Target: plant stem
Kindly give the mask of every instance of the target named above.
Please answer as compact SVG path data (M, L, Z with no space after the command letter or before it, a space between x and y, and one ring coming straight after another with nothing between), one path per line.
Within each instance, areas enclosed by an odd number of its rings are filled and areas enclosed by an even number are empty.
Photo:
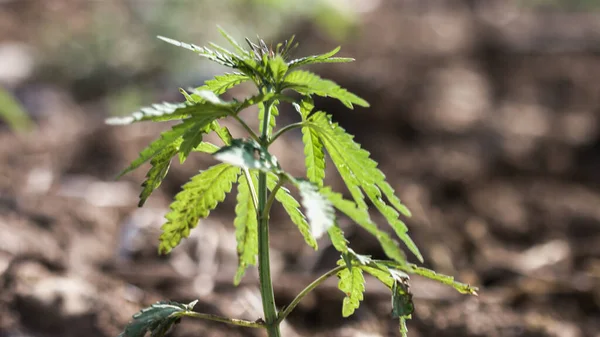
M215 321L234 325L253 328L263 328L265 327L264 323L259 321L253 322L239 319L235 319L223 317L211 314L207 314L188 311L180 314L184 316L203 319Z
M335 268L327 272L314 281L310 284L298 294L290 304L281 311L278 315L277 323L280 324L295 308L304 297L311 291L323 282L328 278L347 268L346 264Z
M258 136L247 123L236 114L233 114L232 117L238 121L243 128L247 131L251 138L258 142L260 142L260 140Z
M261 171L258 178L258 210L257 214L258 218L258 264L260 285L260 289L266 326L269 337L280 337L279 323L277 319L277 311L275 303L272 282L270 272L269 241L269 215L267 207L267 181L266 173ZM265 102L265 111L263 121L262 135L260 139L261 145L268 148L269 136L269 121L271 117L272 100Z
M271 192L265 206L265 213L268 214L270 213L270 210L274 201L276 197L276 194L278 191L283 185L285 181L285 179L280 176L278 181L276 185Z
M255 209L258 210L258 204L257 193L249 170L245 168L244 170L243 168L243 172L247 181L248 185L251 195L253 204Z
M290 124L281 129L273 135L269 142L269 145L273 143L276 139L286 132L293 129L302 127L304 125L303 122L298 122L296 123Z

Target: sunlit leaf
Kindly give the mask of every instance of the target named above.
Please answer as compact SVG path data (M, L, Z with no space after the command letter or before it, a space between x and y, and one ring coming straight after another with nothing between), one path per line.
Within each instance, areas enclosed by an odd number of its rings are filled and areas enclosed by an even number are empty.
M360 301L362 301L364 297L365 286L365 282L361 268L352 268L352 271L346 268L338 273L339 280L338 287L346 296L343 301L342 313L343 317L350 317L360 305ZM342 260L338 261L338 265L343 265L346 263Z
M175 200L170 207L170 211L166 216L167 222L161 227L162 231L160 238L159 253L166 254L179 244L182 239L188 237L192 228L197 226L199 219L206 218L209 214L218 204L224 200L227 193L231 191L232 185L236 180L241 171L240 168L226 164L219 164L201 172L184 185L182 191L175 196Z
M234 221L236 241L237 239L238 267L234 280L235 285L239 284L244 274L247 267L251 265L256 265L256 261L258 250L257 214L248 183L246 175L240 175L238 185L237 204L235 208L235 212L236 216ZM257 186L256 175L251 173L252 185Z
M363 99L341 87L333 81L323 79L317 75L307 71L297 70L290 73L286 76L283 88L291 89L305 95L310 94L315 94L319 96L336 98L349 108L353 110L353 104L365 107L369 107L369 104Z

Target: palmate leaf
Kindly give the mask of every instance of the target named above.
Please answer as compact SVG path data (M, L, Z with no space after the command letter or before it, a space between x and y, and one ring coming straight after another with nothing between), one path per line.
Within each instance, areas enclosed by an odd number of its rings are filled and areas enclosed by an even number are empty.
M324 234L334 225L335 219L335 212L333 206L329 200L319 192L318 186L308 181L300 180L296 180L295 183L299 190L302 200L302 204L306 211L306 215L311 229L311 234L315 239L319 239Z
M148 307L133 315L133 320L128 324L124 330L118 337L144 337L148 331L151 337L162 337L167 333L171 326L175 324L183 314L192 312L193 308L197 302L197 300L187 304L183 304L175 302L158 302Z
M403 253L400 249L397 242L390 237L386 232L380 230L375 223L373 223L367 210L358 206L352 201L344 199L341 194L332 191L328 186L320 190L320 193L324 196L331 202L333 206L359 225L372 235L377 238L387 256L399 262L405 262L405 257Z
M146 162L150 160L155 156L160 153L166 148L176 144L179 150L179 146L181 146L180 161L183 162L191 150L199 144L202 140L202 135L207 132L212 128L214 129L212 125L218 119L226 116L225 111L220 110L206 111L184 120L181 123L173 126L171 130L163 132L158 139L152 142L144 149L140 153L138 158L131 163L128 167L118 174L117 179L139 167ZM179 151L174 151L174 155Z
M314 249L317 250L318 246L314 237L312 236L310 226L305 216L300 209L300 203L290 194L289 190L282 186L276 193L276 200L280 202L292 221L298 228L307 244ZM278 176L270 172L267 176L267 186L270 191L274 189L278 181Z
M250 191L246 175L240 175L238 182L237 204L235 208L235 212L236 216L234 221L236 241L237 239L238 267L234 280L234 284L238 285L245 273L246 268L251 265L256 265L256 259L258 252L258 232L257 215ZM256 174L252 173L250 175L252 182L256 188L257 183Z
M160 137L151 143L144 149L140 153L137 159L132 162L127 168L120 172L117 178L119 178L132 171L151 159L166 148L175 143L180 142L182 136L193 123L191 120L184 120L183 122L172 127L172 129L161 133Z
M362 270L359 268L354 268L350 269L346 268L339 272L337 276L339 277L338 287L346 296L343 301L342 313L343 317L350 317L359 306L361 301L364 300L365 282ZM343 260L339 260L338 265L344 265L347 263Z
M390 186L385 179L385 175L377 167L377 163L370 158L370 154L354 141L353 137L337 124L332 122L331 117L323 112L315 112L308 120L305 125L314 129L324 145L354 199L360 208L367 208L364 198L363 191L392 227L397 235L406 245L413 254L422 262L422 255L408 234L408 227L400 220L398 210L406 216L410 216ZM385 196L396 209L385 203L382 196Z
M170 167L172 158L177 152L179 147L177 141L168 146L150 160L152 167L148 172L145 180L142 185L143 189L140 195L140 200L137 207L142 207L153 191L159 187L162 181L166 176Z
M304 57L290 61L288 64L289 68L292 69L300 66L321 63L334 63L351 62L355 60L352 58L348 58L332 57L338 53L341 48L342 47L338 47L331 51L323 54Z
M197 226L199 219L207 217L211 211L221 202L225 199L226 194L231 191L232 185L236 180L241 171L240 168L226 164L218 164L200 173L192 178L175 197L175 201L170 205L170 211L166 216L167 222L161 227L162 231L160 238L159 253L166 254L179 244L182 239L188 237L191 229Z
M182 142L180 147L179 156L180 162L183 163L186 159L191 151L199 145L203 141L203 136L213 130L215 130L217 134L222 133L230 136L230 135L225 127L225 131L219 129L220 127L215 119L215 115L208 114L197 116L192 118L193 123L182 136Z
M310 94L315 94L319 96L336 98L349 108L353 110L353 104L365 107L369 107L369 104L363 99L341 87L333 81L323 79L317 75L307 71L298 70L288 73L282 86L283 89L291 89L305 95Z

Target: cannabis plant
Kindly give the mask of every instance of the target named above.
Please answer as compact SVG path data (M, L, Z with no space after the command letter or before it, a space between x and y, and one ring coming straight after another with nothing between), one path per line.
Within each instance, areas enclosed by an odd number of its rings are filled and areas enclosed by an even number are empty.
M161 122L174 120L179 122L144 149L139 156L121 175L131 171L149 161L151 166L142 185L139 206L143 204L165 177L175 156L183 163L191 153L208 153L222 163L204 169L190 179L182 188L171 205L160 235L159 253L166 254L176 247L226 196L237 182L237 201L234 224L239 264L233 281L237 286L249 266L258 265L260 287L264 316L254 322L194 312L194 303L159 302L139 312L120 335L124 337L163 336L181 317L194 317L254 328L266 328L269 337L280 337L279 325L308 293L330 276L339 277L338 286L345 296L342 311L344 317L352 315L359 305L365 291L364 273L372 275L391 290L391 315L399 319L402 336L407 334L406 323L414 309L409 283L409 274L417 274L449 285L462 293L475 294L476 289L446 276L408 262L399 242L374 222L369 215L369 202L381 213L402 243L422 263L423 258L399 215L410 217L411 213L398 197L366 150L324 111L314 111L313 95L340 100L348 108L370 106L365 100L332 82L300 68L311 64L351 62L351 58L334 57L339 47L327 53L290 60L290 51L297 46L291 39L272 47L259 39L256 44L246 39L249 48L244 48L225 32L219 30L234 49L230 51L212 43L207 48L159 37L163 41L192 51L203 57L234 70L209 80L202 86L181 91L185 101L178 103L162 103L143 108L130 116L108 119L110 124L126 124L145 121ZM327 235L340 256L336 266L310 284L290 303L278 310L274 299L269 262L269 213L274 202L281 203L309 246L317 250L317 239ZM301 129L306 169L306 178L295 177L286 172L269 148L278 138L294 129ZM377 260L353 251L336 221L336 212L343 214L376 238L389 260ZM325 185L325 152L329 156L348 189L349 198ZM251 82L257 87L256 94L241 100L224 100L219 96L242 82ZM276 121L283 103L291 104L302 120L276 130ZM247 131L247 138L234 139L227 128L220 125L218 120L230 117ZM254 130L240 116L241 110L258 105L259 131ZM204 135L215 132L224 144L220 146L204 141ZM299 189L300 203L284 185Z

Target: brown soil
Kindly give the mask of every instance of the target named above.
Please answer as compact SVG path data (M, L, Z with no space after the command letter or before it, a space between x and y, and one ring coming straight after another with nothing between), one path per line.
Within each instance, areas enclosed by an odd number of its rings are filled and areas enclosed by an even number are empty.
M415 216L407 222L430 267L480 287L479 297L462 296L447 288L416 277L411 282L417 310L409 324L410 336L515 336L600 337L600 72L598 15L588 14L524 14L501 21L493 12L413 12L409 15L387 2L381 9L364 17L357 39L343 49L358 60L353 66L340 65L315 69L370 101L373 108L349 111L330 100L318 99L317 107L330 112L373 156ZM116 336L137 310L163 298L187 303L198 297L197 311L255 320L261 316L256 270L250 270L240 287L231 286L236 264L231 196L169 257L156 256L157 239L164 212L179 187L198 169L214 163L209 157L196 156L184 165L174 165L165 182L142 209L135 208L139 186L145 174L141 169L118 181L112 179L164 126L136 125L122 128L103 126L106 108L100 101L75 102L72 92L48 82L19 88L26 106L36 119L37 129L26 135L16 135L5 127L0 133L0 337L35 336ZM389 292L368 280L365 302L352 318L341 319L341 294L333 279L303 301L284 326L285 336L397 336L397 322L390 318ZM279 209L275 210L272 228L273 274L278 305L287 304L303 287L334 264L337 254L323 241L318 252L311 251ZM260 336L260 332L185 319L173 332L172 336ZM292 150L302 151L299 135L290 135L274 148L279 160L295 174L302 174L302 159L291 157ZM341 221L356 251L381 257L382 253L375 242L347 221ZM299 35L300 40L316 40L315 46L327 45L307 26ZM343 190L338 178L331 169L327 179L337 190Z

